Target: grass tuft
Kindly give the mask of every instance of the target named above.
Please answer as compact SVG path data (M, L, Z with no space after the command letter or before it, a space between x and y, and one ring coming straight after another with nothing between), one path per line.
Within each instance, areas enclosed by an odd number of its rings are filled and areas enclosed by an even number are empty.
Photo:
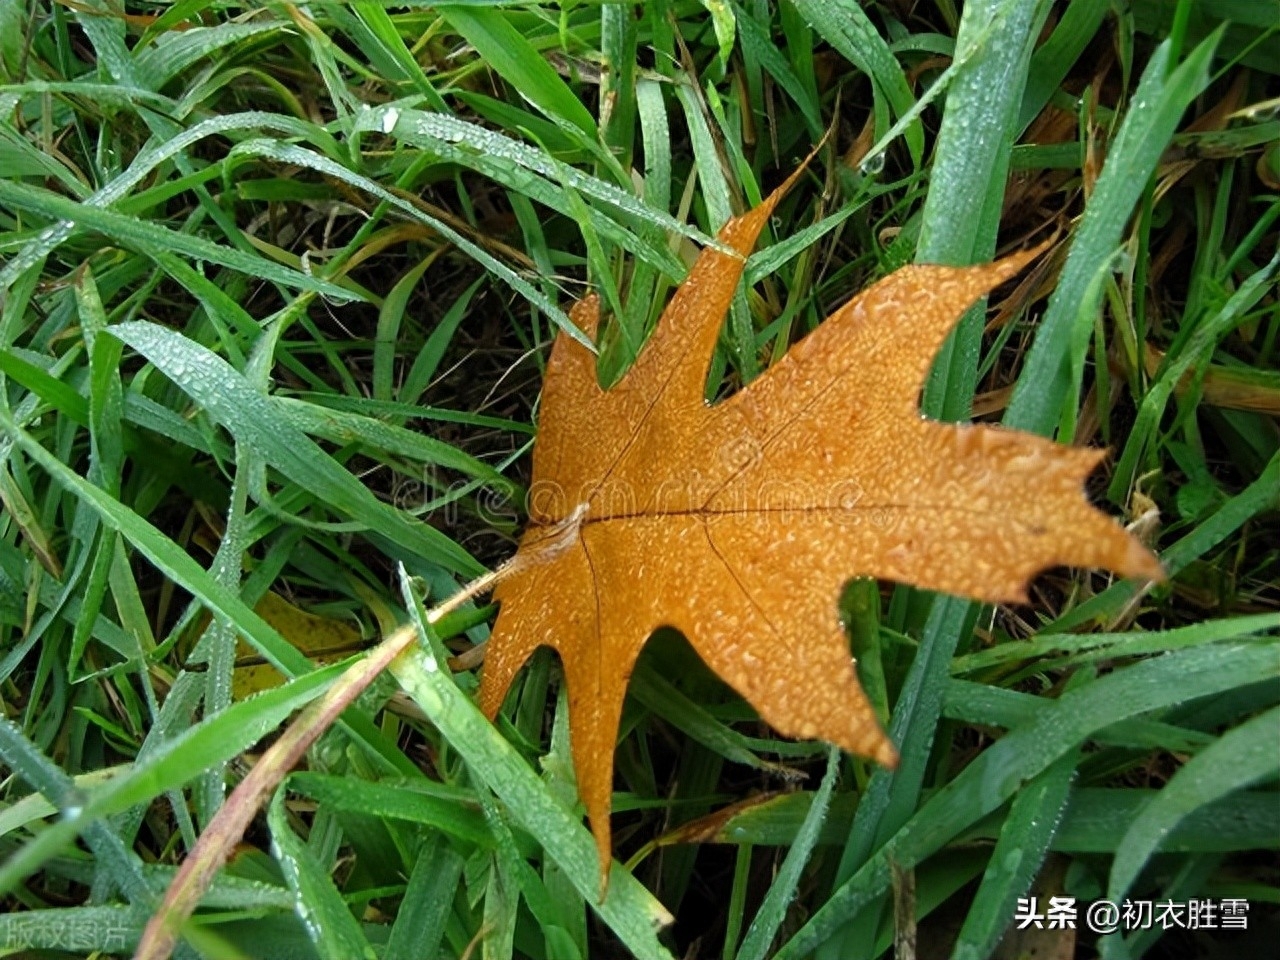
M1280 429L1280 180L1277 0L969 1L652 0L647 3L123 3L0 2L0 896L0 953L129 956L177 873L255 769L296 710L325 700L348 659L411 623L428 639L371 684L313 744L200 896L176 955L207 956L869 958L915 947L921 956L1009 957L1027 945L1008 930L1018 898L1249 899L1254 930L1275 922L1280 816ZM695 253L726 219L755 203L822 145L750 261L713 367L709 397L746 384L855 291L908 261L969 263L1055 237L1037 271L970 314L940 355L922 405L939 419L978 417L1113 452L1090 491L1159 553L1170 582L1146 592L1087 571L1047 570L1024 608L991 608L885 584L852 584L844 610L861 669L903 755L895 773L776 736L674 636L655 636L634 675L616 760L615 854L606 898L576 801L559 664L536 655L495 727L472 704L493 608L472 602L429 625L423 612L511 555L519 531L543 362L573 299L593 287L609 309L599 349L602 383L630 364ZM1243 956L1247 934L1148 930L1071 941L1106 957L1176 957L1212 948ZM1043 950L1073 949L1052 930Z

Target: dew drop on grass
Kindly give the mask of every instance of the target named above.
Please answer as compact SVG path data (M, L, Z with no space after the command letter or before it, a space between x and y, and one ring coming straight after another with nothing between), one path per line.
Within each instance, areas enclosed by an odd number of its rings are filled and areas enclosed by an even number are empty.
M873 177L878 175L884 170L885 164L885 156L884 151L870 155L859 164L858 170L861 175L867 177Z
M226 669L215 671L212 683L212 702L217 703L228 703L232 700L231 685L232 678L230 671Z

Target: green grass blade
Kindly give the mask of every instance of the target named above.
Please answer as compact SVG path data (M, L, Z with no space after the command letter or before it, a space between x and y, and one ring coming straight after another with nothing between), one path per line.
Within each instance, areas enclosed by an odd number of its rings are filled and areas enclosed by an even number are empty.
M631 192L599 178L568 166L546 151L475 123L444 115L388 105L359 118L357 129L376 129L450 160L465 165L533 198L530 181L519 177L520 170L538 174L547 180L553 189L562 185L604 204L642 224L670 231L704 245L717 243L714 238L668 213L666 204L653 201L662 195L647 196L644 203ZM564 205L553 191L551 206Z
M876 136L881 138L888 129L888 110L881 105L885 100L899 118L905 116L916 102L901 67L860 4L851 0L795 0L795 6L811 27L847 59L872 80L877 108ZM923 127L917 120L906 130L906 141L914 164L918 166L923 158Z
M290 787L335 810L357 812L382 818L402 820L431 827L459 840L481 847L492 847L493 841L474 793L455 790L444 790L424 779L399 783L373 782L312 772L295 774L290 779Z
M657 931L671 921L667 912L619 863L611 866L607 898L599 902L599 865L594 841L579 819L562 806L518 753L483 716L427 650L412 649L392 664L391 670L404 689L423 710L466 763L473 774L489 786L511 813L557 862L579 892L635 956L644 960L672 956L657 938Z
M1280 453L1277 453L1252 483L1225 503L1210 517L1160 554L1161 563L1169 577L1175 576L1262 512L1280 506ZM1121 581L1047 625L1047 631L1066 631L1095 618L1114 616L1138 595L1139 586L1129 581Z
M166 161L179 157L186 150L206 137L244 130L269 131L288 136L301 137L317 144L328 153L338 153L336 142L322 128L291 117L260 111L247 111L212 117L172 136L162 137L138 153L128 168L117 177L84 200L88 206L107 207L124 198ZM71 235L75 228L75 220L61 222L43 230L32 243L28 244L0 270L0 289L6 289L16 278L51 252Z
M380 420L343 410L328 408L297 399L285 397L271 397L270 402L279 417L307 434L320 437L338 444L366 444L374 450L409 458L421 463L441 466L481 479L510 492L518 492L519 486L489 464L470 456L449 444L409 429L388 424Z
M896 771L876 770L860 803L839 864L836 883L855 875L916 810L940 718L950 658L966 623L972 618L972 603L943 595L934 602L918 651L894 708L888 735L899 748L900 758ZM833 954L851 949L850 940L866 942L876 933L876 917L868 916L825 946Z
M150 222L126 216L110 210L76 202L41 188L0 179L0 202L48 219L70 223L101 233L146 255L177 252L193 260L219 264L251 276L264 278L292 288L323 294L340 302L363 299L358 293L277 264L271 260L187 234L161 227Z
M68 843L74 836L84 810L84 797L70 777L55 764L9 720L0 717L0 756L8 769L39 791L48 801L60 805L64 818L56 828L45 831L42 838L52 834ZM86 841L112 882L135 904L148 905L151 899L136 855L126 847L118 833L108 823L89 821L82 826ZM21 849L0 867L0 892L7 892L24 877L39 866L43 859L34 842ZM44 847L51 854L56 849L51 841Z
M633 677L628 688L628 694L695 740L726 759L758 769L779 770L778 765L764 761L753 752L751 738L717 720L698 703L690 699L655 672L642 667ZM807 746L778 743L780 747L800 746L804 753L812 752Z
M1123 230L1178 123L1190 102L1206 87L1218 33L1201 43L1176 69L1169 70L1170 47L1164 43L1151 58L1120 129L1113 142L1043 320L1038 329L1003 422L1008 426L1045 434L1055 427L1070 386L1066 361L1076 309L1093 277L1119 246Z
M952 676L968 674L1006 663L1027 661L1048 655L1070 656L1072 664L1101 659L1113 659L1165 652L1182 647L1259 635L1280 629L1280 614L1256 614L1256 615L1209 620L1169 630L1082 634L1043 632L1033 639L1011 641L955 658L951 665Z
M738 960L763 960L784 920L791 901L795 896L802 872L816 843L826 816L830 799L840 764L840 751L833 747L828 753L826 771L798 833L745 936L736 956Z
M985 872L952 952L952 960L979 960L991 956L1015 913L1017 899L1026 895L1043 863L1070 799L1071 787L1080 758L1076 752L1069 752L1030 782L1014 798Z
M180 73L219 50L253 37L288 28L289 22L285 20L259 20L254 22L241 23L229 22L210 27L197 27L187 30L162 33L133 57L135 73L147 89L159 90Z
M1042 111L1098 30L1111 7L1108 0L1077 0L1064 9L1060 20L1048 39L1038 46L1033 54L1015 128L1020 135Z
M810 137L816 141L822 137L823 127L818 104L795 73L783 54L773 43L761 24L735 4L738 34L743 51L758 60L761 66L800 108Z
M321 957L376 959L377 955L333 883L326 865L321 863L313 850L296 835L287 820L284 803L288 780L276 792L268 808L267 818L276 860L296 898L296 910Z
M238 146L235 151L241 155L257 155L311 168L366 191L383 202L397 208L410 217L429 226L499 277L565 329L573 331L578 339L582 337L563 312L522 276L478 245L442 221L369 179L350 171L335 161L303 148L266 140L255 140Z
M133 321L112 327L112 333L151 362L218 423L300 487L322 498L333 509L345 514L448 569L471 576L483 570L459 545L434 528L412 522L391 506L376 499L369 489L278 413L270 399L251 386L244 376L215 354L178 333L144 321Z
M109 781L87 796L72 792L69 799L70 783L43 779L36 787L59 800L66 815L7 861L0 869L0 891L9 891L15 883L62 850L82 831L92 845L102 838L132 858L101 819L147 801L200 775L208 766L239 754L276 727L301 706L318 696L341 673L341 664L311 674L227 709L215 719L194 727L155 750L146 763L134 766L123 776ZM8 763L24 762L33 774L39 772L32 764L34 757L13 734L16 729L6 722L0 725L0 747ZM150 891L138 886L137 895L143 903L151 901Z
M887 893L891 880L890 863L909 869L1014 795L1023 784L1099 730L1144 713L1203 696L1208 696L1268 677L1280 676L1280 660L1274 643L1249 646L1221 645L1180 651L1119 670L1063 696L1026 725L1014 730L987 750L930 799L888 842L881 846L776 955L776 960L798 960L825 943L865 906Z
M77 475L17 427L7 413L0 412L0 425L59 483L93 508L108 526L124 535L153 563L176 582L195 593L216 612L231 619L242 633L270 662L287 675L297 675L311 671L310 662L234 595L225 590L183 551L153 526Z
M416 960L437 955L454 895L463 871L463 858L437 835L428 837L421 843L399 911L397 915L382 960Z
M1041 0L985 0L966 4L956 43L960 65L949 87L924 209L915 262L966 265L992 259L1003 203L1011 150L1017 135L1015 119L1026 82L1030 49L1049 6ZM936 356L921 406L926 415L946 421L967 420L977 377L986 298L967 312Z
M406 309L410 298L423 275L436 259L433 252L405 273L396 283L384 299L380 308L374 346L372 384L374 398L381 401L393 400L393 381L397 342L404 322Z
M466 316L472 299L483 283L483 279L478 279L460 295L440 320L415 358L400 388L396 401L407 404L416 404L427 389L438 368L448 346L459 326Z
M18 427L7 412L0 409L0 429L6 432L60 485L93 509L108 527L119 532L168 578L190 592L214 613L234 624L239 634L287 677L301 677L315 670L311 662L233 593L228 590L151 524L79 476ZM420 772L400 751L391 750L371 722L361 714L348 712L344 717L344 725L390 767L412 777Z
M1209 362L1218 343L1245 320L1246 316L1273 287L1272 281L1280 262L1280 250L1269 263L1249 276L1215 313L1196 323L1194 331L1179 349L1171 349L1158 376L1142 400L1136 421L1118 463L1108 492L1113 501L1122 501L1136 476L1141 462L1154 441L1168 402L1176 387L1193 368L1202 371Z
M479 53L484 62L552 120L577 127L584 136L595 140L597 136L596 122L579 100L526 37L509 23L504 12L498 9L454 4L441 4L435 8Z
M1117 848L1108 885L1108 900L1122 901L1148 859L1160 849L1162 842L1184 818L1196 810L1250 785L1274 779L1280 771L1280 755L1276 748L1280 732L1280 707L1275 707L1230 730L1213 744L1197 754L1181 767L1134 821Z

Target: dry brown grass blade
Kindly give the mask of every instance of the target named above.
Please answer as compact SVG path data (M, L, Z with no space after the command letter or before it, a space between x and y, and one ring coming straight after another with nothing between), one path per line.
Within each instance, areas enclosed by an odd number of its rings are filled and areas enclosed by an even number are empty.
M1273 375L1250 368L1235 369L1219 366L1210 366L1201 379L1202 401L1210 405L1221 408L1254 412L1272 416L1280 416L1280 384ZM1165 353L1146 343L1144 353L1144 366L1149 377L1155 377L1164 359ZM1195 371L1188 371L1174 388L1180 398L1195 386Z

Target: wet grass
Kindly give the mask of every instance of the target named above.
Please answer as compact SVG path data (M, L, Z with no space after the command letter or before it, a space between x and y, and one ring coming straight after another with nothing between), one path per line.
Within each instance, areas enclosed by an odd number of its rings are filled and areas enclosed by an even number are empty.
M574 297L597 288L611 314L600 349L605 382L629 364L698 246L821 147L747 269L754 286L728 319L708 394L745 384L858 288L909 261L970 263L1056 236L1038 267L969 316L937 360L922 408L940 419L982 418L1113 451L1090 492L1160 554L1171 580L1149 591L1087 571L1047 571L1026 607L995 609L886 584L852 584L844 600L854 646L904 759L892 775L814 744L779 740L672 635L655 637L635 674L618 748L611 897L597 904L592 843L576 815L558 663L537 655L496 730L470 704L493 609L473 603L433 627L448 673L402 660L324 735L253 826L185 929L182 956L579 957L872 957L913 942L918 956L1008 957L1028 948L1135 958L1247 952L1276 920L1280 709L1280 380L1276 283L1280 180L1278 4L1021 0L541 5L103 3L0 5L0 724L1 949L127 956L186 853L286 719L333 683L335 666L514 552L545 353ZM1248 898L1251 930L1005 935L1020 896L1168 900Z

